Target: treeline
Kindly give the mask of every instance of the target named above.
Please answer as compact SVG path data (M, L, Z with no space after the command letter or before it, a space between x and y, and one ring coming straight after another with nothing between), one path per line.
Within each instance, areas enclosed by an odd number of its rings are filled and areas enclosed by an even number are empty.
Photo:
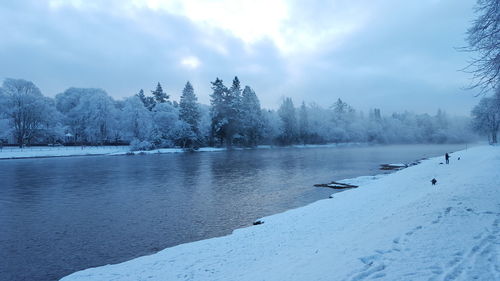
M40 90L32 82L20 79L6 79L0 89L0 139L20 145L51 144L61 143L81 145L130 144L133 149L140 150L168 147L196 148L202 146L255 146L261 144L288 145L295 144L316 144L336 142L415 143L451 143L468 141L475 137L471 132L468 118L451 117L441 110L434 115L405 112L384 116L379 109L373 109L366 115L339 99L326 109L313 103L296 107L291 98L284 98L279 110L262 109L255 91L249 86L241 87L239 79L235 77L230 87L225 86L222 80L218 78L212 83L211 106L199 104L191 83L186 83L179 101L172 101L160 84L148 95L142 90L137 94L122 100L115 100L102 89L86 88L70 88L52 98L43 96Z

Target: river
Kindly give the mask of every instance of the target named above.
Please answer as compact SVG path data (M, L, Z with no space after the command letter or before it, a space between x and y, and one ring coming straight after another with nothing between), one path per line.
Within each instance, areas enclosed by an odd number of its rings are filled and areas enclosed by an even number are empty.
M336 190L314 187L314 183L325 183L334 180L381 173L379 164L409 162L422 158L442 155L446 152L464 149L466 145L388 145L383 146L359 146L262 149L191 153L181 153L128 156L98 156L5 160L0 162L0 280L56 280L75 271L91 267L120 262L140 256L154 253L162 249L183 243L230 234L233 229L250 226L258 218L302 206L329 196Z

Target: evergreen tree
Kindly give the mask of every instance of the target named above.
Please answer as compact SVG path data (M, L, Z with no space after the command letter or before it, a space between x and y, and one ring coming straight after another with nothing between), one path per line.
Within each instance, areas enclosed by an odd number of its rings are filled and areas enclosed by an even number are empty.
M285 98L282 103L280 107L278 112L282 122L282 130L280 138L280 142L285 145L293 144L296 140L297 132L297 123L295 110L293 102L291 98Z
M338 142L350 141L351 137L348 133L355 133L350 129L351 124L355 121L356 117L355 110L351 106L344 102L340 98L330 107L333 111L332 120L334 127L332 131L333 141Z
M241 91L240 82L237 76L235 76L231 87L226 93L224 102L227 110L226 115L228 121L225 134L226 139L226 143L228 146L232 146L234 136L240 133L241 119Z
M304 101L302 104L299 113L299 137L303 144L306 144L308 141L309 131L308 127L309 125L307 108Z
M241 122L245 145L250 146L256 146L261 138L262 130L263 126L262 113L259 100L254 91L248 86L246 86L243 91L242 95L241 110Z
M149 96L145 96L143 89L141 89L137 95L136 93L136 95L142 102L144 106L145 107L150 111L151 111L155 104L155 101L153 97Z
M211 106L210 110L211 120L210 145L214 145L214 140L218 139L222 145L222 143L225 137L225 129L229 120L226 118L227 110L225 103L225 97L227 94L228 90L221 79L217 78L214 82L211 82L212 86L213 93L210 95L211 99Z
M195 136L199 136L199 131L200 113L199 108L197 102L197 98L195 94L194 95L194 90L190 82L188 81L185 86L183 90L182 94L180 98L179 109L180 107L179 114L179 119L183 121L189 125L191 130Z
M153 91L152 92L154 99L154 100L157 104L161 103L165 103L168 101L169 97L163 90L160 83L158 82L156 89Z

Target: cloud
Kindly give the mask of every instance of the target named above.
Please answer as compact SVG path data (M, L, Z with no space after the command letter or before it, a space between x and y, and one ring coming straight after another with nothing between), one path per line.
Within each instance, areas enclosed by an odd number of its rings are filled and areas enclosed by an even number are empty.
M255 89L264 106L276 108L282 96L292 96L298 105L302 100L328 105L340 97L364 111L374 106L389 110L405 109L432 112L443 106L450 112L467 114L474 103L473 94L458 94L467 83L467 76L457 70L464 66L468 55L458 52L453 48L463 45L463 35L471 19L474 1L426 0L411 3L394 0L363 1L357 0L314 1L284 0L271 1L187 0L183 1L139 0L55 0L45 1L25 0L21 1L5 1L0 6L0 62L0 78L19 77L32 80L48 95L54 95L71 86L104 88L115 97L130 96L142 88L150 91L159 80L173 98L178 97L186 81L190 79L201 102L209 103L210 81L220 76L228 85L234 76L238 75L241 81Z
M189 56L184 58L183 58L180 63L185 67L189 68L190 69L197 69L200 65L201 63L197 57L193 56Z

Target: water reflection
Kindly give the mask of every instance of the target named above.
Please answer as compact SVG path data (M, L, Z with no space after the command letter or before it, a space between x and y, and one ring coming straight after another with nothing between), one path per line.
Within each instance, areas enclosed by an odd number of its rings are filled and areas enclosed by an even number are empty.
M460 149L462 146L422 146L415 145L342 148L274 149L116 157L81 157L0 161L0 253L0 280L53 280L80 269L123 261L181 243L228 234L234 229L250 225L255 219L313 202L327 197L334 191L313 187L312 184L362 175L378 173L377 166L382 163L404 162Z

